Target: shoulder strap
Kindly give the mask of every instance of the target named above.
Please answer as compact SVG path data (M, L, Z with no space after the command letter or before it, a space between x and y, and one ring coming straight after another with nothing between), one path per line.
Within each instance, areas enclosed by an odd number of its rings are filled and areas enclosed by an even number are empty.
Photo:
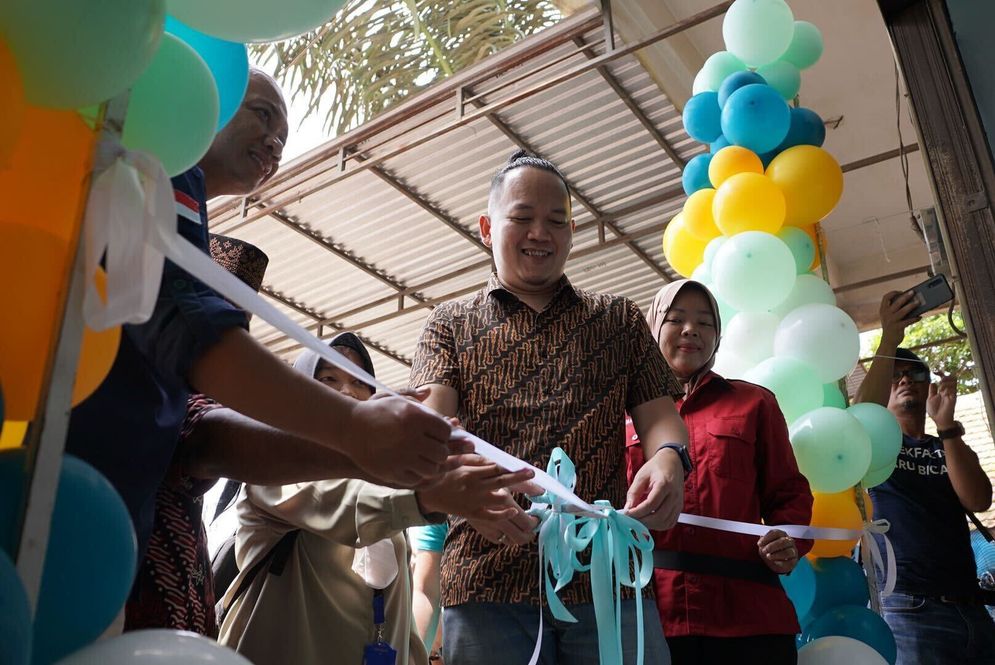
M236 600L244 594L261 571L268 566L270 574L281 575L300 531L296 529L285 533L265 556L254 565L239 582L238 587L228 603L224 604L224 596L217 604L217 616L218 626L222 624L229 610Z
M991 532L972 511L965 511L967 515L988 543L995 541L995 536L993 536Z

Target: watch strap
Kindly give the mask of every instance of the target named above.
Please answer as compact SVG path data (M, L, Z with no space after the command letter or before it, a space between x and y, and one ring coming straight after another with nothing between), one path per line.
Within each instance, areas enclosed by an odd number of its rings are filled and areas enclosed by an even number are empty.
M661 445L654 453L656 454L665 449L671 449L678 453L685 475L689 474L693 467L687 448L685 445L674 443L669 443Z
M948 439L953 439L961 437L965 434L965 430L961 422L957 421L954 421L954 425L949 428L937 431L937 435L941 440Z

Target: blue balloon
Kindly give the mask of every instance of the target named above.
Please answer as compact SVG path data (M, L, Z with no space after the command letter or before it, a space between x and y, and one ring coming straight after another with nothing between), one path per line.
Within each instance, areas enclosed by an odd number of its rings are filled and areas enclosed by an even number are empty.
M862 567L855 561L847 557L817 558L812 564L815 577L815 592L810 610L811 617L819 617L836 606L847 605L865 606L869 601L869 594L866 577Z
M825 140L826 130L822 118L812 110L802 107L796 108L790 108L790 122L788 132L785 138L777 148L775 152L780 152L794 146L803 145L822 146Z
M789 575L780 575L778 578L786 594L794 606L800 625L804 626L807 622L803 621L810 613L816 595L816 575L809 560L803 556Z
M723 136L721 136L710 144L710 153L713 154L717 153L721 149L730 145L729 141Z
M686 104L683 114L683 121L685 129L690 137L703 143L710 143L718 139L722 135L721 118L721 110L718 104L716 92L706 91L693 96Z
M165 24L165 32L173 35L186 43L198 53L208 66L214 78L219 93L219 116L217 130L222 129L234 115L240 106L246 90L249 76L249 66L246 45L227 41L204 34L188 26L171 16L167 16Z
M712 155L707 153L698 155L691 159L686 165L682 175L682 182L685 193L689 196L698 190L711 187L711 183L708 174L708 169Z
M26 665L30 664L31 646L31 612L27 596L12 560L4 552L0 552L0 646L0 665Z
M114 620L129 594L137 566L137 542L128 511L119 495L106 478L88 464L70 455L64 455L62 463L33 630L34 664L51 663L95 640ZM0 506L19 505L25 477L25 449L0 450ZM0 527L10 546L18 510L0 509Z
M721 133L733 144L748 148L759 155L774 150L786 137L790 124L790 111L788 105L778 92L768 85L750 84L740 88L731 94L721 111Z
M718 90L717 99L719 106L723 107L731 94L746 85L755 84L767 84L766 80L759 74L752 71L740 71L729 75L723 81Z
M840 605L819 616L802 631L802 641L806 644L822 637L831 636L844 636L863 642L873 648L891 665L895 664L897 657L897 646L891 629L879 615L864 606L856 605Z

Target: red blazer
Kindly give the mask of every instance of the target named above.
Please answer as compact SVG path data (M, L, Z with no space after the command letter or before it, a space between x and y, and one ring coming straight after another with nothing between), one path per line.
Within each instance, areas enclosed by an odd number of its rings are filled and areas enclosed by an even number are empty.
M684 513L765 524L809 524L813 500L807 480L799 472L788 437L787 426L772 392L744 381L727 380L711 372L704 377L691 395L676 402L689 433L689 453L694 467L685 482ZM711 575L657 569L653 572L656 597L666 637L695 636L732 637L774 634L794 634L800 631L793 605L781 589L759 583ZM653 532L656 548L715 555L761 563L756 537L679 524L667 532ZM641 445L629 418L626 439L629 482L644 461ZM800 556L810 549L811 541L798 541Z

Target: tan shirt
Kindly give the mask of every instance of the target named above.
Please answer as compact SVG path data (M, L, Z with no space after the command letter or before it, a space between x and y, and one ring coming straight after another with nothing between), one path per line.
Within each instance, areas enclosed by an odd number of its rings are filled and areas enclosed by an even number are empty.
M239 521L236 542L236 558L241 571L224 599L229 603L243 576L290 530L300 529L282 574L274 575L262 569L245 592L233 603L221 627L220 642L237 650L256 665L361 665L364 645L374 641L373 592L351 568L356 549L390 537L396 553L399 573L395 581L385 589L386 613L385 639L398 651L397 665L427 665L427 655L412 620L408 546L402 530L428 521L420 512L413 492L395 490L356 480L333 480L281 486L245 486L237 506Z
M459 393L458 416L465 428L504 450L545 470L553 447L561 446L577 466L577 495L588 501L605 499L618 508L624 505L627 487L624 436L626 411L657 398L684 394L664 360L637 305L625 298L576 290L564 276L550 304L537 313L504 288L493 274L486 288L465 299L443 303L434 309L424 327L415 355L410 380L412 387L435 383L450 386ZM462 518L451 517L442 570L442 604L447 607L468 602L530 603L538 606L539 568L536 544L520 547L496 545L485 540ZM589 575L581 574L558 594L565 603L591 602Z

